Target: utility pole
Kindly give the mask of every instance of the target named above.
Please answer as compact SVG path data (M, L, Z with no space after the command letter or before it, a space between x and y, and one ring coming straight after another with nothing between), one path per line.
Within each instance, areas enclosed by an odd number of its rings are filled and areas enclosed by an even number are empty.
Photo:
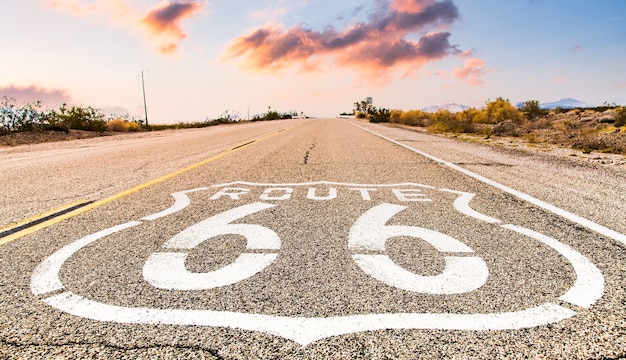
M145 123L146 127L148 124L147 108L145 91L144 74L144 70L141 71L142 88L144 105Z

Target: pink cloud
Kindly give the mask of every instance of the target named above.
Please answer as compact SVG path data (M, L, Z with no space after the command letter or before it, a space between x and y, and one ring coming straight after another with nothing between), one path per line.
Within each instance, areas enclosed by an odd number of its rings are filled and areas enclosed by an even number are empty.
M16 99L18 103L30 102L29 103L40 101L43 106L58 106L64 103L71 103L72 99L67 90L57 89L50 89L33 86L20 86L10 85L8 86L0 86L0 98L5 96Z
M465 81L470 85L475 86L483 84L482 77L486 72L485 68L486 64L484 61L477 58L472 58L466 61L463 68L455 68L454 71L456 77Z
M150 9L144 14L129 4L127 0L96 0L88 2L84 0L47 0L45 4L48 8L60 10L79 17L89 16L104 20L108 24L112 23L118 26L128 28L140 34L158 51L163 54L172 54L178 50L178 43L187 37L181 26L183 21L201 12L206 3L199 0L187 0L165 1Z
M357 24L338 30L330 26L321 31L308 29L300 25L285 29L269 25L258 29L247 35L236 39L231 43L225 55L229 58L243 58L244 67L259 71L277 71L299 65L301 71L306 71L313 64L320 64L319 58L330 57L332 65L355 69L366 77L376 81L393 78L397 71L409 75L428 62L458 53L458 49L449 42L450 32L430 32L430 30L449 25L458 18L457 8L451 0L436 1L432 0L393 0L388 7L370 15L370 21ZM419 40L406 39L409 34L419 34Z
M141 23L146 26L151 34L160 39L158 48L161 53L167 54L175 52L178 50L177 42L184 40L187 37L181 27L181 22L186 19L193 16L202 10L202 5L200 2L187 0L178 2L164 2L152 9L141 19Z

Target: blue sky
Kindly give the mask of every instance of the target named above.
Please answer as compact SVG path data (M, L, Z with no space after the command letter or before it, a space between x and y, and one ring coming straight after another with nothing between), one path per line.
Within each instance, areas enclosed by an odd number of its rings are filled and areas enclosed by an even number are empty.
M107 113L125 113L138 118L143 117L143 101L139 76L144 69L149 119L153 122L199 121L220 116L226 110L238 112L244 117L272 110L301 112L316 116L334 116L343 111L350 111L354 102L372 95L377 106L407 110L449 103L481 106L489 99L504 97L515 103L527 100L553 101L569 96L596 106L605 102L626 104L626 1L591 0L415 0L335 1L313 0L282 1L204 0L25 0L0 2L0 30L5 35L0 63L0 95L13 96L18 102L40 100L52 108L64 103L96 107Z

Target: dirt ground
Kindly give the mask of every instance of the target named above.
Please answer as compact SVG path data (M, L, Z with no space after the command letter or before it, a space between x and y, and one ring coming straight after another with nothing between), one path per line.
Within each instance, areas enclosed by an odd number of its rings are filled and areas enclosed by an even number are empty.
M480 143L492 146L516 150L533 153L537 153L564 158L568 158L576 161L618 167L626 171L626 155L592 151L591 152L577 149L564 145L558 145L545 142L532 142L520 137L504 137L492 136L487 139L484 135L466 134L450 134L446 137L453 137L465 141Z
M78 139L91 138L109 135L107 132L101 132L103 133L78 130L69 130L68 133L57 131L41 131L23 132L0 135L0 146L13 146L31 144Z

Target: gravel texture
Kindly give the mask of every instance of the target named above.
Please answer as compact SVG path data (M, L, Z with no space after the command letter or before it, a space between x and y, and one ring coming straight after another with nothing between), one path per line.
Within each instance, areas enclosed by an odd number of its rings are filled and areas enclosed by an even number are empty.
M207 164L34 233L0 247L0 355L7 358L78 358L335 359L548 358L571 359L602 359L626 357L626 252L624 245L353 126L357 124L624 233L626 181L619 171L524 153L510 152L401 129L354 121L329 119L292 121L225 127L113 142L108 139L13 152L0 159L4 181L19 189L19 196L6 191L1 215L5 223L51 206L55 197L35 169L52 173L58 183L79 184L63 188L65 200L81 197L99 199L213 156L255 139L260 141ZM194 310L263 315L269 318L303 318L328 320L322 331L335 327L334 319L349 315L430 314L466 315L517 312L550 302L577 313L567 319L529 328L498 330L452 330L380 325L369 330L326 336L303 344L267 331L249 331L236 326L203 326L95 321L68 314L43 302L54 296L69 291L99 303L131 308ZM390 286L365 274L353 259L354 254L387 255L395 264L416 275L431 277L444 272L446 256L482 258L490 273L484 284L474 291L455 294L418 293ZM275 261L258 274L232 285L192 291L155 288L145 281L141 268L153 252L188 252L185 267L194 273L212 272L232 263L243 252L279 254ZM194 224L229 210L257 202L276 205L232 222L269 228L281 238L278 250L251 250L246 238L236 234L212 237L191 249L165 249L164 243ZM416 236L390 236L383 251L353 249L347 244L353 227L363 214L384 203L406 206L378 227L419 227L450 236L469 247L473 253L441 252ZM571 262L547 245L501 226L511 224L545 234L579 253L599 270L604 281L602 296L587 309L560 299L578 280ZM95 232L132 221L140 221L136 226L100 239L70 255L57 274L65 289L34 296L29 286L36 267L59 249ZM473 210L501 221L492 224L458 211L453 205L459 195L442 190L455 190L477 194L470 203ZM172 193L201 188L188 195L190 206L154 221L143 218L172 206ZM402 202L393 188L422 194L428 201ZM240 198L214 197L223 188L239 188ZM267 200L263 194L274 188L275 197L292 189L288 200ZM319 198L337 192L336 199L311 200L311 187ZM382 184L418 183L429 187ZM114 162L94 162L95 158L118 159ZM260 139L281 129L285 130L265 140ZM33 177L32 184L24 185L24 177ZM264 326L252 320L243 326ZM454 326L441 318L441 327Z

